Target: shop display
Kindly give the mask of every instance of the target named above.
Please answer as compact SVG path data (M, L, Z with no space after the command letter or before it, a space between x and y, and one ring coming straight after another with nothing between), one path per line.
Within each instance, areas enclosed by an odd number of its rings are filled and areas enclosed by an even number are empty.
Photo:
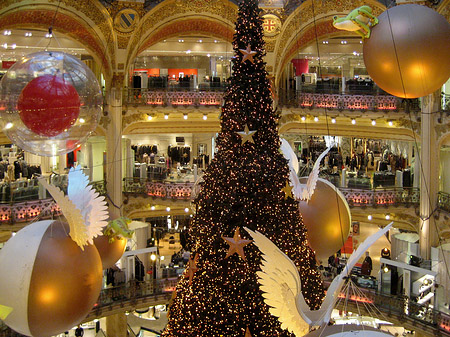
M28 55L17 62L10 68L1 81L1 100L4 107L1 111L1 116L6 125L5 132L9 139L15 144L26 151L43 156L57 156L73 151L94 131L97 126L102 108L102 96L100 88L95 76L92 72L82 61L75 57L65 53L45 51Z
M246 227L245 229L253 239L255 244L264 256L261 265L261 271L257 273L259 277L258 280L261 289L264 293L264 302L271 307L270 313L278 318L281 323L283 328L293 333L298 337L303 336L309 331L310 327L326 325L330 321L331 313L334 308L336 298L340 295L343 286L352 269L365 252L381 237L392 228L392 223L368 237L349 258L346 265L338 276L334 278L320 307L318 310L311 310L305 301L302 292L302 288L301 275L299 275L297 267L293 261L277 247L274 243L261 233L252 231Z
M379 87L393 95L405 98L415 98L425 96L436 91L446 82L450 75L450 26L445 17L430 8L415 4L407 4L391 7L378 17L379 23L372 28L370 38L364 40L363 50L364 62L368 73Z
M319 178L314 193L309 201L299 200L299 209L306 227L308 240L310 246L315 252L317 260L322 261L327 261L328 257L336 253L343 245L349 234L351 221L351 213L347 202L345 198L339 190L329 182L323 179ZM300 178L300 183L306 183L307 178ZM326 246L323 242L326 241Z

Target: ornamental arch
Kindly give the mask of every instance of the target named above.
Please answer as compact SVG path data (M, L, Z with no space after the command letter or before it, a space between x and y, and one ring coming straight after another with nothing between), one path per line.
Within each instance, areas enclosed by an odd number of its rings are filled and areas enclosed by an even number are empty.
M111 22L109 15L105 8L97 1L76 1L62 0L59 7L57 2L49 1L34 1L31 6L29 1L19 1L8 0L0 2L0 30L17 28L24 29L41 29L46 30L52 26L54 34L62 34L67 37L76 41L85 47L96 62L101 68L106 80L110 78L112 74L112 65L115 59L114 38Z

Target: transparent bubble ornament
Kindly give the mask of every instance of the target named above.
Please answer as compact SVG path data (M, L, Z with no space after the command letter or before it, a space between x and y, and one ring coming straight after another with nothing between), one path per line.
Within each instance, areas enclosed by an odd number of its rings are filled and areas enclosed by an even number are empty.
M73 56L60 52L45 51L31 54L24 57L13 65L4 76L0 84L0 113L3 123L3 130L12 142L26 151L43 156L56 156L70 152L77 148L97 127L101 112L103 99L98 81L90 69L80 60Z

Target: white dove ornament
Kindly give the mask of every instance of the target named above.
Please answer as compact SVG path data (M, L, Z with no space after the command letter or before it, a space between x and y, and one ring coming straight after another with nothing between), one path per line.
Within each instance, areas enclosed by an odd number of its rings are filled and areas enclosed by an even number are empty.
M304 200L308 202L311 198L314 192L317 182L319 174L320 164L322 160L327 154L334 145L335 144L330 145L317 159L314 164L313 168L307 180L306 184L301 184L297 175L298 167L298 161L297 164L297 171L293 163L289 149L292 151L290 145L282 138L281 149L282 153L289 162L290 176L290 185L293 186L292 193L297 200Z
M93 238L102 235L102 230L107 224L108 214L106 201L104 196L100 196L89 184L88 177L82 172L81 165L74 168L70 169L68 176L68 192L65 196L63 191L57 187L49 184L44 178L39 178L40 183L47 189L59 206L69 225L70 229L69 235L77 244L82 250L86 244L93 244Z
M333 280L328 289L324 300L319 310L310 310L304 299L301 289L301 280L297 268L291 259L285 254L271 241L259 232L254 232L247 228L245 229L253 239L253 243L260 249L263 257L261 267L261 271L257 272L259 278L260 288L264 293L263 295L265 303L271 307L269 310L271 314L277 317L282 324L282 328L286 329L290 332L294 333L297 337L304 336L307 327L312 326L324 326L329 322L334 305L345 282L345 278L349 275L351 270L364 253L375 241L386 233L392 226L392 221L389 225L367 238L350 257L346 266L340 274Z

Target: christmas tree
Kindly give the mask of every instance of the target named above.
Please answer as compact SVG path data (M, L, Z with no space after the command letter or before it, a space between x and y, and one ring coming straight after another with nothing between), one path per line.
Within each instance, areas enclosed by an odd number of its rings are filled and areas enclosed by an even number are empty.
M195 201L196 213L189 228L188 245L191 252L191 258L184 274L177 287L176 294L169 311L169 322L162 336L230 336L291 336L269 312L269 307L265 305L257 280L256 272L260 269L260 252L250 241L244 227L259 231L269 238L297 264L302 280L302 287L305 298L311 308L317 308L323 297L322 281L316 267L314 254L307 244L306 231L296 202L291 196L288 164L279 149L280 143L277 128L277 117L273 110L269 82L265 68L262 22L257 0L244 0L240 5L233 45L235 56L233 60L233 74L230 85L225 95L221 119L221 131L217 140L218 152L205 174L203 186Z

